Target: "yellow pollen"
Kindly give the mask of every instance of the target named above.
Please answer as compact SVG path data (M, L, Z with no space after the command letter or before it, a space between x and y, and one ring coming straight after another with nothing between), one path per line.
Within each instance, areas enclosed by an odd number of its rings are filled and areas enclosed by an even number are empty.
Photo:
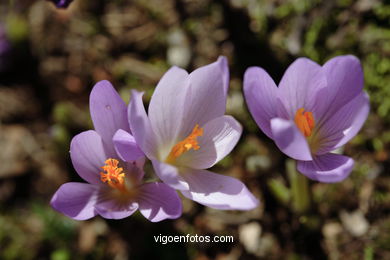
M298 128L305 137L310 137L312 133L315 126L315 121L312 112L305 112L305 108L301 108L297 110L294 120Z
M104 172L100 172L101 180L102 182L106 183L111 187L122 191L126 191L125 182L125 173L123 173L123 168L118 167L119 161L115 159L110 158L105 161L105 165L100 168L102 168Z
M196 124L192 131L190 135L189 135L183 140L176 144L171 150L165 162L172 163L175 161L176 157L177 158L183 154L191 149L196 150L198 150L200 147L196 138L203 135L203 128L202 128L198 126L200 125Z

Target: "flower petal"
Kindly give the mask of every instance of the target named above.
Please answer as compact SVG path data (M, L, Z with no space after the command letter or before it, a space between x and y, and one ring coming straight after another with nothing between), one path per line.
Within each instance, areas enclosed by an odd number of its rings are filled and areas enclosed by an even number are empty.
M67 8L73 0L49 0L52 2L56 5L57 8Z
M359 60L355 56L349 55L343 56L338 56L327 61L323 66L323 70L327 78L328 85L325 92L320 98L327 100L322 102L328 102L328 113L334 113L334 111L339 109L358 95L360 94L363 88L364 81L363 76L363 71Z
M244 93L247 105L251 114L260 128L268 137L272 138L272 133L270 125L270 119L277 117L277 105L276 101L277 95L277 87L272 79L265 70L259 67L251 67L246 70L244 78Z
M209 168L229 154L237 143L242 133L242 125L231 116L222 116L209 121L203 128L203 136L198 137L198 142L201 149L195 150L190 150L179 157L176 161L178 165L183 165L190 168L201 169Z
M144 154L140 149L137 144L134 137L129 133L123 130L119 129L115 134L113 138L113 142L115 146L115 149L117 153L122 160L127 162L134 161L135 161L144 156Z
M120 129L130 132L129 125L127 119L127 108L125 103L113 87L110 82L104 80L97 83L93 88L90 95L90 111L92 120L96 131L102 138L104 143L108 144L111 147L112 138L117 130Z
M313 157L313 161L298 161L297 168L299 172L300 172L309 178L317 181L331 183L335 182L339 182L345 179L349 175L352 170L354 165L354 161L350 158L345 156L336 154L329 153L322 155Z
M133 199L126 200L122 199L118 199L112 194L113 190L109 188L102 192L101 192L97 203L95 207L97 213L104 218L109 219L122 219L127 217L133 214L139 207L137 202Z
M157 176L166 184L175 189L182 190L188 190L188 185L186 181L181 176L178 168L172 165L161 162L157 160L152 160L153 167Z
M320 147L316 154L324 154L334 150L340 147L346 143L356 135L363 125L369 113L369 98L367 94L363 92L354 98L350 102L346 104L333 115L326 121L324 121L322 126L320 126L319 133L319 139Z
M138 146L148 157L150 159L156 158L157 154L156 153L156 139L155 134L152 129L149 119L147 116L142 100L143 93L133 90L129 107L128 115L132 133L135 139Z
M84 220L89 219L93 217L97 214L94 208L97 200L98 190L99 187L91 184L83 183L70 182L62 185L56 192L53 196L50 203L53 208L67 216L76 220Z
M205 170L197 170L193 169L183 175L191 188L187 191L181 191L184 196L199 203L215 209L230 210L250 210L258 206L259 202L241 181L231 177L218 174Z
M323 104L316 99L318 93L327 86L327 80L321 66L314 62L306 58L299 58L291 64L285 73L279 85L278 96L288 114L289 118L293 120L298 109L302 108L313 113L315 118L319 118L324 109ZM284 109L279 107L279 116L283 116L281 114Z
M148 183L143 185L138 189L140 189L139 200L138 198L140 212L148 219L153 222L158 222L165 219L175 219L181 216L182 210L182 206L181 201L176 191L163 183L155 182L153 183Z
M185 111L184 116L184 122L179 136L177 137L181 140L191 133L196 124L203 125L213 119L224 115L226 108L226 95L228 82L227 81L229 73L227 65L226 58L220 57L217 61L208 65L198 68L189 75L190 85L187 95L185 107L183 107Z
M140 169L143 169L146 159L146 157L141 157L135 161L135 165Z
M104 149L102 139L96 131L90 130L81 133L77 135L72 139L70 147L70 156L74 167L78 174L86 181L92 184L101 184L100 177L101 167L105 165L105 161L108 157Z
M129 187L132 187L137 186L142 183L142 182L144 175L145 174L142 166L140 167L137 163L137 161L133 161L135 162L126 162L119 166L123 167L123 171L125 174L125 179Z
M308 143L306 139L298 129L293 121L286 120L279 118L275 118L271 120L271 127L273 139L280 150L287 155L294 159L299 160L307 161L308 160L312 160L311 152Z
M158 139L159 146L173 146L181 126L184 110L189 83L188 73L184 70L177 67L171 67L164 75L159 82L152 96L148 110L148 114L151 125Z
M225 98L226 100L227 96L229 85L229 83L230 78L229 71L228 62L226 58L227 57L221 56L220 55L217 61L217 62L220 66L221 71L223 79L223 84L224 90Z

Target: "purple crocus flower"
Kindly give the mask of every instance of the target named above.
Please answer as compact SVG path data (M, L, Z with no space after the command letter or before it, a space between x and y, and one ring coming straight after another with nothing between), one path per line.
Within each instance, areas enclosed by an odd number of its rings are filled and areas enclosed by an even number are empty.
M67 8L73 0L48 0L52 2L56 5L57 8Z
M263 132L274 141L281 151L290 157L298 161L297 170L311 179L323 182L338 182L347 177L352 170L354 162L351 158L331 152L345 144L356 135L364 123L369 113L369 99L363 90L363 73L359 60L352 55L334 57L322 66L306 58L299 58L287 69L278 87L271 78L262 68L252 67L247 69L244 80L244 94L250 111L256 122Z
M218 209L230 209L247 210L252 209L258 205L258 201L241 181L234 178L214 173L205 169L214 165L228 154L238 142L243 128L233 117L224 115L226 107L226 101L229 79L229 75L226 58L220 57L217 62L200 68L189 74L184 70L173 66L160 80L151 99L147 116L142 100L142 93L133 91L129 109L129 119L132 132L137 143L141 149L152 162L155 171L162 181L172 187L181 191L184 196L206 206ZM126 151L124 144L122 149Z
M90 110L95 129L80 133L72 139L70 151L71 159L74 167L78 173L87 183L72 182L63 184L54 195L51 201L52 207L75 220L83 220L91 218L98 214L105 218L116 219L128 217L138 209L148 219L153 222L159 221L169 218L173 219L179 217L182 211L181 202L176 191L163 183L155 182L142 184L142 180L144 173L142 169L145 157L132 138L128 123L126 105L112 86L108 81L101 81L94 86L90 96ZM117 154L113 143L126 137L127 150L123 157Z

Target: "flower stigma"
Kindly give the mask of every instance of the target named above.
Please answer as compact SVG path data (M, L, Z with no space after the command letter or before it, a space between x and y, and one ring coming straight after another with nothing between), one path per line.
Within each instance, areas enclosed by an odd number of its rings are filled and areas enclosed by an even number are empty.
M202 128L198 126L200 125L196 124L191 133L186 138L175 145L171 150L166 160L167 163L172 163L180 156L191 149L196 150L200 149L200 147L198 143L197 138L203 135L203 128Z
M301 108L297 110L294 120L298 128L305 137L310 137L312 133L315 126L315 121L312 112L305 112L305 108Z
M104 172L100 172L101 180L102 182L106 183L111 187L118 190L125 192L126 191L125 182L125 173L123 172L123 168L118 167L119 161L115 159L110 158L105 161L105 165L100 168L102 168Z

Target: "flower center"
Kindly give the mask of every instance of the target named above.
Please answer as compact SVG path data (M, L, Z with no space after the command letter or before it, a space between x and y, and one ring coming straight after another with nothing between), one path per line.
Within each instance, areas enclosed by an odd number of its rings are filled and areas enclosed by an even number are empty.
M171 150L166 160L167 163L172 163L180 156L191 149L196 150L198 150L200 147L196 138L203 135L203 128L202 128L198 126L200 125L196 124L192 131L190 135L189 135L183 140L176 144Z
M106 183L111 187L115 189L117 189L121 191L126 191L125 182L125 173L123 173L123 168L118 167L119 161L115 159L110 158L105 161L105 165L100 168L102 168L104 172L100 172L101 180L102 182Z
M310 137L312 133L315 126L315 123L314 118L312 112L305 112L305 108L301 108L297 110L294 120L298 128L305 137Z

